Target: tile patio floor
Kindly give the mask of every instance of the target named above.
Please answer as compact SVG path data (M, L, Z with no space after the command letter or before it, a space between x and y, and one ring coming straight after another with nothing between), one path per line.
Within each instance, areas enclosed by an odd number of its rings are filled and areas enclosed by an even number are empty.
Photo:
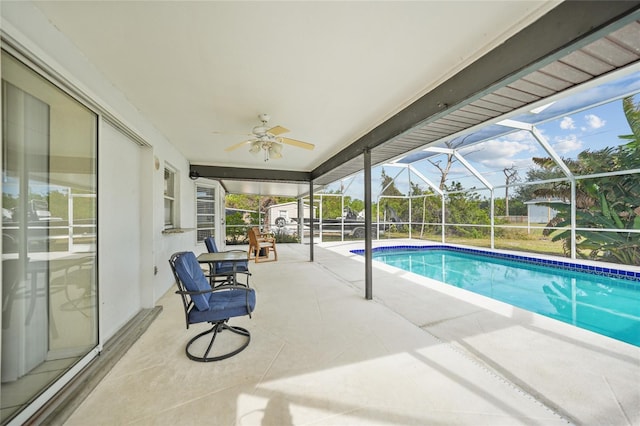
M253 318L234 318L229 323L247 328L253 336L248 348L234 357L217 363L195 363L184 356L184 345L203 325L185 329L181 303L172 289L157 302L164 307L157 319L65 423L69 425L359 425L520 425L584 424L589 425L640 425L640 348L598 335L428 280L384 267L374 266L373 301L364 300L364 260L347 254L353 243L326 243L315 248L315 262L308 262L308 245L278 244L279 262L250 264L258 299Z

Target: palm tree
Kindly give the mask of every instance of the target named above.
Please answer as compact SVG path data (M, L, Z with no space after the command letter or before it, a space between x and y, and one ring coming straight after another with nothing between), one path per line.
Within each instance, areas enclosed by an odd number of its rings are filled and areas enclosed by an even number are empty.
M576 227L589 230L576 230L576 246L579 256L634 265L640 265L640 233L623 231L628 230L640 230L640 174L633 173L590 179L583 179L576 181ZM621 135L621 139L629 140L627 144L614 148L610 147L595 151L586 150L580 153L575 160L564 160L571 171L577 176L586 175L603 171L626 171L640 168L640 103L634 105L632 97L628 97L623 100L623 110L632 131L632 135ZM552 241L563 241L566 253L570 246L571 230L557 228L570 226L570 206L565 203L546 203L559 212L547 225L544 235L552 235ZM564 181L540 188L535 191L536 196L570 200L571 183ZM538 158L533 161L540 167L549 171L559 168L551 158ZM614 232L594 231L598 229L611 229L620 230Z

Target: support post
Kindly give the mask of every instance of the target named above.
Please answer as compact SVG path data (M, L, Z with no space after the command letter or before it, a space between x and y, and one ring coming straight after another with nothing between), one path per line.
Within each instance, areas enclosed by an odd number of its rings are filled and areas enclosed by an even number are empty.
M372 240L371 236L372 218L372 193L371 170L371 153L369 149L365 149L364 152L364 176L365 220L365 299L372 300Z
M304 202L302 196L297 199L298 206L297 223L297 234L300 240L300 243L303 244L304 230Z
M310 204L309 221L310 234L309 239L309 259L312 263L314 260L314 193L313 182L312 180L308 183L310 184L309 191L309 202Z

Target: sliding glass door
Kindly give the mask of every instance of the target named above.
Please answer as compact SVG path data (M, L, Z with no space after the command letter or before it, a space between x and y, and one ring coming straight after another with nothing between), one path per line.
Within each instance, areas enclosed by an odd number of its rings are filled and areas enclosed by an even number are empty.
M96 159L97 141L97 115L6 52L2 52L2 299L1 392L2 424L7 423L98 344L96 249L97 211Z

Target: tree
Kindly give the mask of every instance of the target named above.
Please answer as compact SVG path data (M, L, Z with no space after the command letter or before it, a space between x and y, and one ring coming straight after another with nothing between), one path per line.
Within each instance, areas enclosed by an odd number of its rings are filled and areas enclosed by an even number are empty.
M576 227L588 230L576 230L576 246L580 256L640 266L640 234L624 230L640 230L640 174L621 174L593 179L583 179L576 181ZM575 175L587 175L601 170L616 171L625 171L640 168L640 133L639 128L640 104L633 104L631 98L625 98L622 103L624 112L633 134L619 137L629 141L626 145L610 147L595 151L586 150L580 153L575 160L564 160ZM553 241L563 241L566 252L569 248L571 234L570 230L553 228L570 226L570 206L564 203L545 203L559 212L547 226L545 233L552 236ZM565 180L541 187L535 190L534 195L564 199L570 199L571 184ZM536 159L536 164L550 172L558 172L558 167L552 159ZM615 229L620 231L612 232L594 231L598 229Z
M627 147L637 151L640 147L637 145L640 145L640 102L634 105L633 97L627 97L622 100L624 114L633 134L627 135L620 135L619 137L625 140L629 140Z
M386 221L397 222L407 222L409 218L408 198L383 198L380 202L380 207L383 217ZM386 174L384 168L382 168L381 175L381 196L402 197L407 197L396 186L393 178Z
M453 153L454 150L463 144L465 139L462 139L459 143L454 143L451 141L446 141L445 144L447 148L453 150L446 154L446 160L443 165L441 160L435 160L428 159L427 161L437 168L441 176L438 188L441 190L445 189L446 184L446 180L453 164L457 159Z
M470 191L463 191L462 185L458 182L453 181L451 185L446 188L447 192L446 223L454 225L457 224L477 224L486 225L490 223L490 216L487 210L481 207L482 201L477 193ZM487 227L448 226L447 233L459 236L474 238L479 238L488 235L491 230Z
M227 194L225 200L226 207L244 210L252 210L256 211L258 208L258 196L251 195L235 194Z
M565 175L559 168L549 167L554 165L544 162L548 159L537 158L533 157L532 160L536 166L527 170L524 180L527 182L535 182L565 177ZM546 187L546 184L530 184L526 185L520 185L515 190L516 194L513 198L526 202L536 198L536 190Z
M509 217L509 185L514 182L518 180L518 172L513 165L509 168L503 168L503 172L505 175L505 215Z
M384 168L382 168L381 173L381 195L394 196L400 196L404 195L395 185L394 178L393 178L386 174Z
M245 222L243 215L239 212L235 212L237 213L230 214L226 216L226 236L228 244L237 244L245 239L250 225Z
M333 219L342 217L343 212L342 209L342 200L341 196L326 196L322 198L322 218L327 219ZM345 207L346 205L346 198L345 200Z

